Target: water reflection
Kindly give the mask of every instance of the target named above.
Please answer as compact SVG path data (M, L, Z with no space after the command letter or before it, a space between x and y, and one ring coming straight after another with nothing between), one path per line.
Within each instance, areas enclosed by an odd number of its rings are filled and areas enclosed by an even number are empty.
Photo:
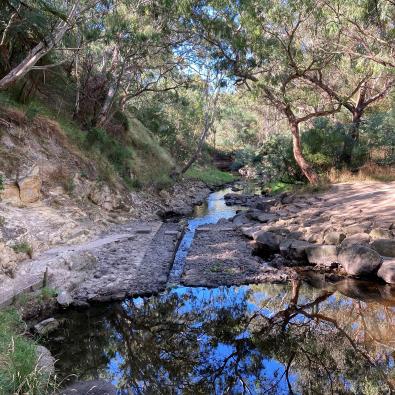
M156 297L131 299L118 304L83 313L70 312L65 325L48 344L59 360L58 367L62 375L75 374L81 379L106 378L116 384L122 394L385 394L394 390L395 308L378 300L366 301L350 298L333 289L316 289L296 282L288 286L260 285L210 289L200 288L177 288Z

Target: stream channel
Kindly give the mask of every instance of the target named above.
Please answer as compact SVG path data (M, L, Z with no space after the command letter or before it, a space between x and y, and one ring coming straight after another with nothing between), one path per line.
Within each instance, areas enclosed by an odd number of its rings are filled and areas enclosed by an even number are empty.
M223 197L228 190L211 193L205 205L196 208L194 216L188 219L188 229L181 243L171 272L167 291L156 296L131 298L119 303L94 306L85 311L68 311L57 317L64 323L45 343L57 359L56 368L65 384L77 380L93 380L102 379L113 383L121 394L387 394L395 392L395 290L385 285L348 279L335 284L327 283L319 276L312 277L309 283L281 285L267 284L232 287L204 288L182 287L179 282L185 257L192 242L196 227L234 216L239 207L226 207Z

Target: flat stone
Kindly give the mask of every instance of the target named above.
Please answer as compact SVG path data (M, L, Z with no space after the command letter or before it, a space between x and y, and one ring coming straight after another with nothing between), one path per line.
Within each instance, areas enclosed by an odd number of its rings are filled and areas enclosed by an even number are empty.
M262 231L258 232L254 234L254 239L256 243L257 248L269 252L275 252L279 250L280 242L281 242L283 238L277 234L270 232Z
M379 277L389 284L395 284L395 259L390 259L388 260L384 260L382 264L377 273L378 277Z
M341 249L338 256L338 260L348 274L354 276L360 276L373 274L379 267L381 265L382 259L378 253L374 250L366 246L360 245L353 245L348 247Z
M338 247L335 245L331 245L325 244L327 245L316 245L310 246L306 249L306 253L309 263L314 264L322 265L326 266L338 261Z

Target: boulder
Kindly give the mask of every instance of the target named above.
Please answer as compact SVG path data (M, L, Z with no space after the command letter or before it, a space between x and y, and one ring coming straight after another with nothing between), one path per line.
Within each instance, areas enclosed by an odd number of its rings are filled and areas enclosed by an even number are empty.
M329 232L325 234L324 239L325 244L332 245L337 245L341 243L346 237L347 236L343 233L339 232Z
M369 234L372 240L383 239L392 239L393 237L391 230L379 228L374 228Z
M390 259L388 260L384 260L382 264L377 273L378 277L379 277L389 284L395 284L395 259Z
M34 166L26 176L18 180L17 184L18 184L20 200L24 203L31 203L35 202L39 200L41 196L41 191L42 181L39 175L39 166Z
M306 253L309 263L314 264L326 266L332 266L332 264L338 261L338 247L335 245L331 245L325 244L327 245L314 245L310 246L306 249Z
M381 255L383 256L390 257L395 257L395 240L385 239L376 239L371 245L371 247Z
M254 238L256 243L256 247L261 250L263 250L269 252L276 252L279 250L280 242L281 242L283 238L275 233L263 231L260 231L254 234Z
M370 241L370 237L368 234L364 233L358 233L351 236L347 236L340 244L342 248L348 247L354 245L368 245Z
M307 260L306 249L312 245L306 241L291 239L286 239L281 242L279 247L282 255L287 258L292 260L303 261Z
M379 267L381 265L382 259L378 253L374 250L366 246L362 245L352 245L341 249L338 255L338 261L343 267L347 273L352 276L360 276L373 274Z
M242 234L247 237L251 239L253 239L253 235L261 230L261 225L250 224L246 224L240 228Z
M37 360L37 364L36 366L38 371L47 375L51 375L55 373L55 359L52 355L50 351L45 347L40 345L38 345L36 349Z
M363 223L361 224L356 224L348 226L344 229L345 234L348 236L367 232L369 228L369 223Z
M58 328L59 326L59 321L54 318L49 318L47 319L42 321L34 326L35 331L40 335L44 336L52 332Z
M239 213L241 214L237 214L232 220L233 224L237 226L241 226L249 223L250 221L250 219L244 214L246 213Z

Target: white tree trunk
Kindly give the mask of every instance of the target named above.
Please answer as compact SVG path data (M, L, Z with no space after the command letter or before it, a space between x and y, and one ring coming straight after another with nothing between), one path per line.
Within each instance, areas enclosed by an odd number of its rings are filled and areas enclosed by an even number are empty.
M5 76L0 81L0 90L3 90L20 79L29 72L36 63L39 60L55 47L62 39L65 33L71 28L75 21L79 4L79 0L76 0L68 16L66 21L60 22L51 36L47 37L39 43L30 51L22 62L14 68Z

